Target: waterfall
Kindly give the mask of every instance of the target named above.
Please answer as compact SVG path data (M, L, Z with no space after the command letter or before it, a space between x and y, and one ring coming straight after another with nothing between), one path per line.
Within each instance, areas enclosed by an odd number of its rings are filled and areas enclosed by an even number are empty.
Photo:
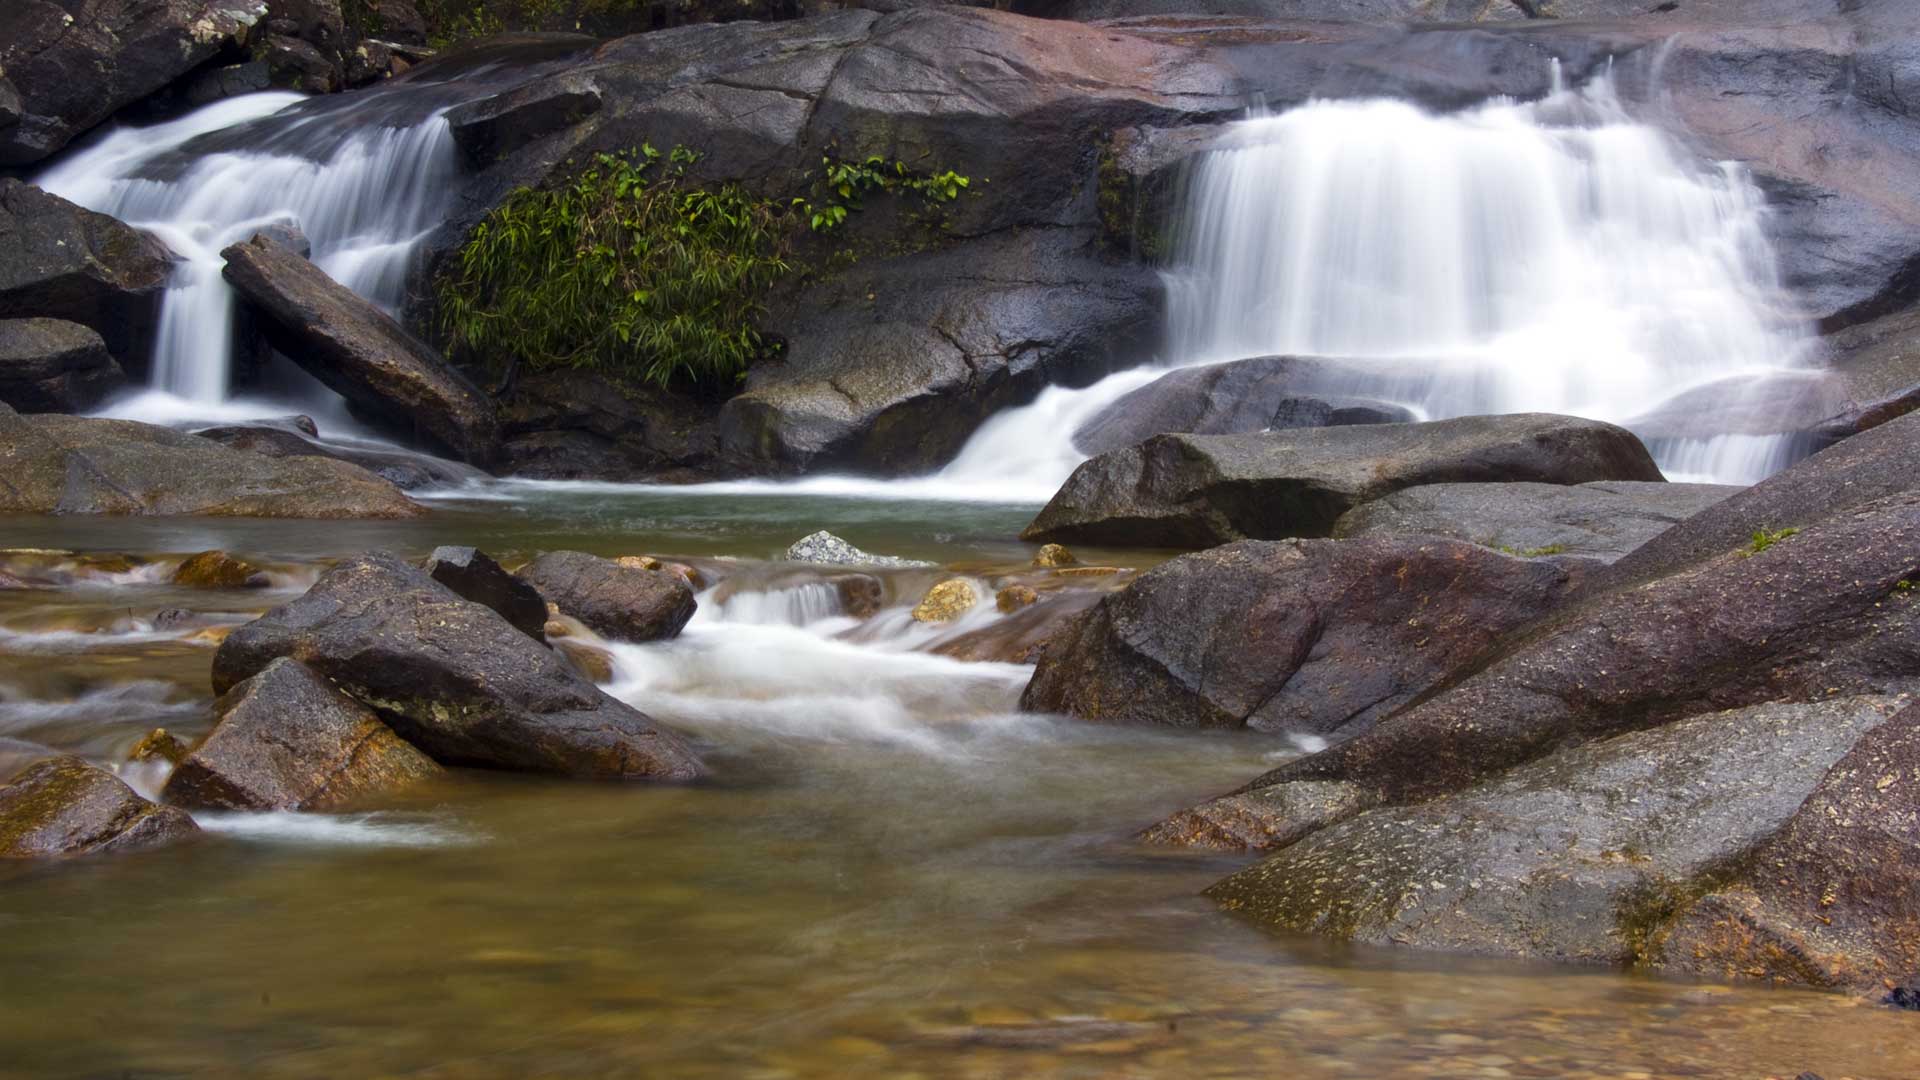
M36 180L41 186L78 204L119 218L162 239L179 260L164 297L152 366L152 385L166 396L146 400L138 411L145 419L206 418L235 412L221 407L231 392L234 296L221 278L221 250L269 225L296 225L311 243L313 261L337 281L393 313L403 299L408 262L418 242L445 219L457 188L458 162L442 106L385 111L366 123L350 123L347 107L287 93L261 93L215 103L171 123L117 131L65 159ZM323 406L334 399L315 383L306 392ZM386 96L402 100L407 91L397 86ZM283 405L251 411L286 411Z
M1169 331L1163 363L1181 367L1269 355L1335 356L1347 375L1312 392L1389 400L1427 418L1525 411L1569 413L1633 426L1662 402L1727 379L1743 385L1807 369L1812 337L1781 292L1762 196L1743 167L1694 161L1662 131L1631 119L1605 77L1532 103L1502 101L1444 116L1393 100L1321 101L1232 124L1194 164L1167 274ZM1056 486L1084 455L1072 446L1073 425L1147 380L1135 370L1080 391L1055 391L986 425L941 477L962 487L1015 477L1023 488ZM1710 428L1716 417L1696 410L1646 440L1671 474L1752 483L1787 463L1793 440L1770 431L1720 429L1669 434L1675 427Z

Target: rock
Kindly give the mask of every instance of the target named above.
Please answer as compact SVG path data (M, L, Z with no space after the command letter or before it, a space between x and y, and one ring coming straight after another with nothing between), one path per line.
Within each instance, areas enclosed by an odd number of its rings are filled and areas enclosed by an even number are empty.
M266 3L258 0L17 0L0 9L0 65L18 96L18 121L0 126L0 167L32 165L63 148L69 141L129 105L150 96L224 51L244 43L250 28L266 13Z
M268 224L256 230L255 235L264 237L302 258L310 258L312 251L311 240L297 222L289 220Z
M178 738L163 728L155 728L142 738L127 755L130 762L164 762L171 766L177 766L186 756L188 751Z
M1252 782L1246 790L1303 780L1352 782L1380 801L1403 802L1444 794L1548 754L1563 744L1666 723L1710 709L1835 695L1903 692L1920 687L1920 612L1912 585L1917 572L1912 553L1920 541L1920 493L1905 493L1844 511L1756 552L1734 552L1641 586L1596 595L1560 612L1441 688L1348 742L1273 770Z
M942 641L930 650L936 654L967 661L1031 664L1048 653L1099 598L1101 594L1091 590L1059 590L1048 593L1034 602L982 627Z
M182 96L188 105L198 107L245 94L267 91L272 85L268 64L263 60L250 60L245 62L206 69L191 78L182 89Z
M1479 544L1524 557L1563 555L1616 560L1679 522L1743 490L1735 486L1696 484L1600 481L1576 485L1525 483L1436 484L1404 489L1348 511L1337 520L1331 533L1337 538L1420 535L1441 536Z
M334 62L311 43L283 35L273 35L266 38L264 52L270 80L273 85L309 94L325 94L340 88L340 74Z
M429 577L462 598L489 607L514 627L537 642L545 643L544 627L548 616L547 601L536 588L505 570L488 555L473 547L440 546L428 556L424 568Z
M1039 593L1027 585L1013 585L1002 589L996 594L996 609L1004 614L1009 614L1031 605L1039 600Z
M49 415L22 417L0 403L0 510L15 512L243 516L301 518L410 518L425 512L391 484L346 462L315 458L276 459L232 449L173 430L134 422Z
M1316 358L1260 357L1241 361L1175 370L1113 402L1078 429L1073 440L1080 450L1092 456L1124 448L1161 433L1223 434L1299 428L1413 422L1416 418L1408 408L1320 390L1336 381L1342 362Z
M167 802L193 809L259 811L324 811L341 809L393 792L441 773L440 767L393 732L370 709L348 697L300 662L282 657L225 692L216 703L217 724L167 779L161 795Z
M584 368L547 371L523 371L503 401L503 461L511 474L543 479L666 480L705 479L717 474L718 434L714 419L719 405L692 394L617 379Z
M484 464L497 454L498 424L494 406L485 394L382 311L335 282L313 264L267 238L256 236L253 240L224 249L225 277L246 301L263 312L275 347L354 405L386 423L446 449L469 462Z
M1769 704L1700 716L1567 749L1462 792L1413 806L1374 809L1307 837L1207 889L1209 898L1266 927L1327 935L1360 943L1610 964L1639 962L1649 955L1649 933L1677 903L1730 864L1738 862L1790 820L1830 767L1896 710L1893 698L1838 698L1809 705Z
M1920 707L1910 706L1859 739L1829 770L1781 829L1737 861L1730 874L1716 875L1711 892L1678 905L1680 911L1648 935L1646 963L1658 968L1724 979L1755 978L1884 997L1894 988L1893 1002L1920 977Z
M822 531L804 537L789 547L784 556L787 561L828 565L873 567L892 569L934 567L934 563L871 554L855 547L846 541L828 532Z
M1832 357L1832 373L1844 389L1845 403L1815 431L1818 449L1906 414L1920 406L1920 307L1914 307L1838 331L1824 341Z
M350 462L406 491L443 485L454 487L487 477L486 473L474 467L425 454L355 445L320 443L307 417L294 417L292 421L305 421L305 429L290 422L275 421L200 429L192 434L233 448L274 457L318 457Z
M224 693L283 655L294 658L379 715L396 733L443 764L483 766L589 778L691 780L704 774L698 760L679 737L654 725L650 718L597 690L558 654L535 643L488 608L463 599L391 554L375 553L350 559L329 570L305 595L234 631L214 655L213 678L215 693Z
M109 351L124 362L143 361L157 323L159 298L170 276L171 258L162 244L108 216L89 211L31 185L12 179L0 179L0 318L47 317L82 324L99 334Z
M910 613L914 621L926 623L940 623L949 622L969 612L979 601L979 594L971 581L963 578L954 578L936 583Z
M885 601L885 587L879 579L869 574L837 574L825 580L835 588L842 614L859 619L871 618L883 608Z
M1565 595L1567 573L1549 563L1512 558L1477 546L1440 539L1391 537L1348 541L1243 542L1173 559L1106 597L1047 652L1022 697L1022 708L1107 722L1313 734L1363 731L1468 665L1499 637L1549 612Z
M547 80L522 92L503 94L458 106L449 112L447 118L451 134L470 164L479 169L548 135L575 126L601 108L601 95L589 78Z
M609 560L578 551L547 552L519 571L519 577L565 613L600 634L613 639L636 642L664 640L677 636L698 607L692 589L682 576L665 570L652 571L622 566Z
M1284 847L1309 834L1320 822L1343 820L1371 807L1374 801L1363 789L1348 783L1303 781L1222 796L1181 811L1141 832L1136 838L1148 844L1232 851L1260 851Z
M1343 512L1406 487L1445 482L1534 482L1574 484L1598 480L1661 480L1661 475L1643 446L1626 430L1600 422L1543 414L1517 414L1431 422L1212 436L1166 435L1085 461L1022 534L1024 540L1106 544L1118 546L1201 548L1238 540L1326 536Z
M209 550L190 557L182 562L169 578L173 584L198 588L263 588L271 584L268 576L254 566L223 551Z
M0 319L0 400L22 412L81 412L93 407L123 383L124 375L97 333L79 324L53 319Z
M683 563L667 562L651 556L621 556L614 560L615 564L623 567L654 571L663 571L677 575L687 582L690 587L697 591L705 587L705 576L696 568Z
M181 840L199 831L185 812L146 801L111 773L72 756L45 759L27 767L0 790L0 858L33 858L127 851Z
M563 637L556 641L554 646L581 675L596 683L604 684L612 682L614 675L612 654L603 649Z
M1032 566L1038 568L1051 568L1077 565L1078 559L1063 545L1050 543L1041 546L1031 562Z

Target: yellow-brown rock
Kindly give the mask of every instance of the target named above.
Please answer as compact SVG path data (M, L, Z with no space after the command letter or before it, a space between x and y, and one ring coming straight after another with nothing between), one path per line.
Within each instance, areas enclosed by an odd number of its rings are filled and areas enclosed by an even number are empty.
M912 617L915 621L934 623L950 621L966 613L978 602L979 596L972 582L963 578L953 578L936 584L912 611Z
M1078 559L1064 546L1057 543L1049 543L1042 546L1033 558L1032 566L1039 568L1051 568L1077 565Z
M260 588L270 584L267 575L254 566L223 551L209 550L188 558L174 572L171 579L173 584L199 588Z
M1033 604L1039 599L1039 593L1034 589L1025 585L1013 585L1000 590L996 598L997 609L1003 613L1010 613Z

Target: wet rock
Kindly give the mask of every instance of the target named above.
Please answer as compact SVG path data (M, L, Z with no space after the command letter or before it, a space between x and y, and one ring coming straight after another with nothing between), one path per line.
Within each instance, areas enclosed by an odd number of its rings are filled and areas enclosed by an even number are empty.
M996 594L996 609L1005 614L1009 614L1031 605L1039 600L1039 593L1027 585L1013 585L1002 589Z
M1640 442L1626 430L1600 422L1543 414L1517 414L1431 422L1209 436L1165 435L1085 461L1022 534L1025 540L1149 547L1207 547L1243 539L1327 536L1341 513L1406 487L1449 482L1533 482L1572 484L1598 480L1662 480L1661 474Z
M272 458L237 450L165 428L132 422L53 415L22 416L0 403L0 510L39 513L151 514L319 518L409 518L425 512L393 485L349 463L319 458Z
M789 547L784 556L788 561L829 565L874 567L891 569L933 567L934 563L877 555L863 551L831 533L822 531L804 537Z
M267 63L263 60L250 60L245 62L207 69L192 77L180 90L187 104L198 107L241 95L266 91L272 84Z
M910 613L916 622L931 623L949 622L969 612L979 601L978 592L971 581L961 578L955 578L936 583Z
M477 468L426 454L320 442L309 417L293 417L288 420L200 429L193 434L234 448L273 457L321 457L352 463L406 491L436 486L457 486L484 478L487 474Z
M424 568L428 576L462 598L490 608L521 632L538 642L546 642L543 630L548 614L546 600L537 589L505 570L488 555L473 547L442 546L435 549L426 560Z
M1470 544L1427 538L1375 538L1349 541L1244 542L1173 559L1105 598L1046 653L1022 697L1022 708L1109 722L1319 734L1362 731L1465 667L1503 634L1541 617L1563 600L1566 572L1546 562L1516 559Z
M92 408L124 382L124 375L97 333L79 324L61 320L37 319L0 319L0 400L22 412L79 412Z
M27 767L0 790L0 858L35 858L127 851L181 840L199 831L184 811L146 801L115 776L74 756L46 759Z
M340 73L335 63L309 42L285 35L272 35L265 39L264 52L270 81L273 85L309 94L323 94L340 88Z
M170 257L162 244L109 216L86 210L31 185L12 179L0 179L0 318L45 317L81 324L98 333L113 356L131 365L143 361L158 319L158 302L170 274Z
M209 550L190 557L182 562L169 578L173 584L198 588L263 588L271 584L268 576L254 566L223 551Z
M1154 435L1166 433L1227 434L1298 428L1412 422L1416 416L1403 407L1323 390L1342 369L1340 361L1275 356L1176 370L1118 399L1080 427L1073 440L1082 453L1096 455L1131 446Z
M134 762L162 762L177 766L186 756L188 751L178 738L163 728L155 728L142 738L129 752L128 760Z
M651 480L666 482L708 478L717 474L718 435L714 417L719 405L696 395L622 380L582 368L520 373L503 400L503 463L510 474L543 479Z
M127 106L157 92L222 52L243 44L250 29L267 11L263 0L86 0L17 0L0 8L0 65L18 96L18 120L0 126L0 166L26 166L47 158L73 139Z
M1041 546L1030 564L1037 568L1051 568L1077 565L1078 559L1063 545L1050 543Z
M687 582L689 586L697 591L705 587L705 576L696 568L683 563L665 561L651 556L622 556L613 560L618 566L671 573L677 575Z
M579 673L593 682L603 684L613 681L614 671L612 656L609 651L564 637L555 642L555 647Z
M299 660L348 695L375 710L396 733L441 762L593 778L688 780L703 774L699 761L679 737L656 726L648 717L599 691L555 652L537 644L486 607L465 600L391 554L377 553L352 558L330 570L303 596L234 631L216 653L213 665L214 691L222 694L284 655Z
M1372 944L1613 964L1639 961L1648 954L1648 933L1675 904L1718 870L1744 857L1789 821L1835 762L1896 711L1895 698L1840 698L1809 705L1770 704L1696 717L1567 749L1465 791L1413 806L1377 808L1307 837L1206 890L1210 898L1260 925Z
M1523 483L1439 484L1408 488L1349 510L1336 521L1332 533L1335 538L1390 535L1432 535L1476 543L1525 557L1569 555L1614 561L1676 524L1744 489L1734 486L1697 484L1604 481L1575 485Z
M941 642L931 650L936 654L973 662L988 661L1025 664L1035 663L1069 632L1077 620L1096 603L1101 594L1090 590L1060 590L1038 597L1035 601L987 625Z
M295 660L280 658L224 693L214 707L219 719L210 734L188 754L167 780L161 795L167 802L194 809L262 811L321 811L341 809L404 788L443 771L430 759L399 737L371 711Z
M885 601L885 587L878 578L865 574L840 574L827 579L827 583L834 587L843 614L860 619L870 618L881 610Z
M692 588L682 576L665 570L642 570L581 552L547 552L519 571L519 577L562 611L605 637L638 643L676 637L698 607Z
M383 312L334 281L313 264L265 237L224 249L225 279L266 318L269 339L277 349L360 409L395 429L431 442L472 463L485 464L497 454L498 422L494 405L484 393Z
M449 112L447 119L454 141L471 164L481 168L548 135L572 127L601 109L601 95L588 77L551 79L517 93L503 94L458 106Z
M1337 782L1299 782L1218 797L1179 812L1139 833L1138 839L1148 844L1232 851L1260 851L1284 847L1309 834L1315 823L1348 818L1374 805L1374 799L1358 786Z

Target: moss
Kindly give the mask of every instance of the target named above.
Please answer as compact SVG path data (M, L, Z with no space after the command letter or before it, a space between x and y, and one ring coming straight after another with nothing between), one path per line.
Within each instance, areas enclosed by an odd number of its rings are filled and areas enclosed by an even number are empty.
M1788 527L1778 530L1758 529L1753 533L1749 549L1745 554L1750 555L1759 554L1775 544L1800 532L1798 527Z
M1157 215L1148 212L1154 201L1153 194L1139 180L1120 165L1118 146L1110 139L1099 154L1096 204L1104 242L1117 253L1155 263L1164 257L1166 245L1160 228L1154 223Z

